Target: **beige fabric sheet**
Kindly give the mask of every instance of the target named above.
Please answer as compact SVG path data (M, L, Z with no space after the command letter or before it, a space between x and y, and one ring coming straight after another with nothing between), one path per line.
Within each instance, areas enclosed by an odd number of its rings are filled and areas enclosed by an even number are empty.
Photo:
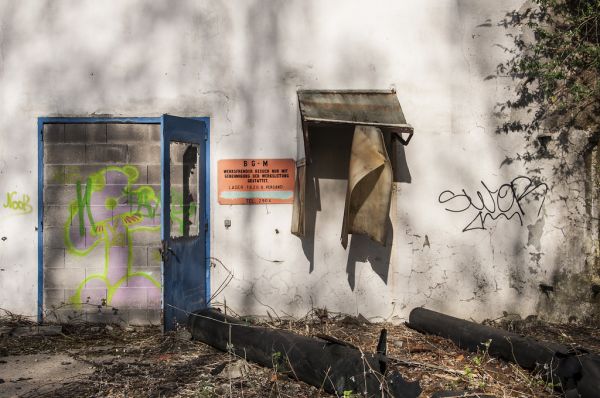
M371 126L355 126L350 161L347 191L341 237L341 243L345 249L348 243L348 234L365 234L380 244L385 245L387 234L387 220L390 208L393 173L391 165L385 146L383 134L379 128Z

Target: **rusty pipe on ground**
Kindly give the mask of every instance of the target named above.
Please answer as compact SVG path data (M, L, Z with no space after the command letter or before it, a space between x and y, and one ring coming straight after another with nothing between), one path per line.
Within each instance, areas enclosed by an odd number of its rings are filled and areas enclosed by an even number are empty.
M291 377L340 396L349 391L362 394L367 397L417 398L422 390L417 382L408 382L396 371L386 372L387 356L381 352L372 354L363 352L342 342L299 335L289 331L267 328L245 323L239 319L225 315L215 309L203 309L189 315L188 326L193 338L206 343L220 350L232 352L238 356L266 367L273 368ZM380 348L385 345L380 341Z

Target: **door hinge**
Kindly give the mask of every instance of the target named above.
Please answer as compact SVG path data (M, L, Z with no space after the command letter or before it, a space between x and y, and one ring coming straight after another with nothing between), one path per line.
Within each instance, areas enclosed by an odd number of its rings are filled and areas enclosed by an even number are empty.
M204 136L204 140L207 141L208 137L208 134L205 134Z
M207 232L208 232L208 224L206 221L204 224L204 231Z

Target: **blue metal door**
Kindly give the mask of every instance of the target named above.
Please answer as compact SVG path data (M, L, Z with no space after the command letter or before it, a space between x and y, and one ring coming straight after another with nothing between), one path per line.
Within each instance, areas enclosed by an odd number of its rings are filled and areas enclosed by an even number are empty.
M208 283L209 279L207 234L208 228L208 158L207 153L208 121L163 115L161 120L162 126L161 147L162 153L161 160L162 182L161 190L162 218L161 232L163 265L163 317L165 330L174 330L178 324L186 324L188 313L207 306L209 290Z

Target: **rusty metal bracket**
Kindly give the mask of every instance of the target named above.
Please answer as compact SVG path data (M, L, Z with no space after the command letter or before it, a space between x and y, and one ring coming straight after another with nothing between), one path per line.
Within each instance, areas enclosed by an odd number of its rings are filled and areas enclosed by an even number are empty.
M414 133L414 129L410 128L406 128L401 131L393 131L393 133L399 140L402 144L402 145L407 146L412 138ZM403 133L408 133L409 135L407 139L404 139L402 136Z

